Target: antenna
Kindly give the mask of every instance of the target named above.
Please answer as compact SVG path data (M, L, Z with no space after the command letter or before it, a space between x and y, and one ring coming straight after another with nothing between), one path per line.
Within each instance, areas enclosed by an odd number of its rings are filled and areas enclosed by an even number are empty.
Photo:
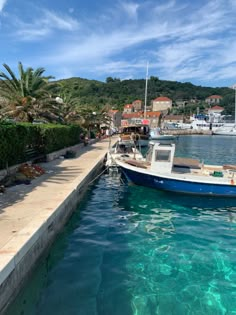
M144 113L144 117L146 120L146 114L147 100L147 94L148 80L148 69L149 63L147 62L146 74L146 78L145 93L145 100Z

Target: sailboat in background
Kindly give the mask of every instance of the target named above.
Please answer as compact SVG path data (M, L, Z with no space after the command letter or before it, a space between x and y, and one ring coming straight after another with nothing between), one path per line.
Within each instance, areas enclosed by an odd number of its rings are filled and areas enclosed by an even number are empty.
M177 136L170 134L164 134L160 127L155 128L151 128L151 126L150 125L150 130L149 139L152 140L162 140L160 141L165 140L163 141L170 140L174 140L178 137ZM146 114L147 100L147 96L148 78L148 69L149 63L147 63L146 79L145 94L145 98L144 115L144 119L146 119Z
M148 61L147 63L146 73L145 92L145 99L144 114L144 118L142 122L129 124L123 127L123 129L120 135L120 143L125 144L126 144L131 141L135 141L135 143L139 146L143 147L144 146L148 146L149 142L150 132L150 128L148 124L146 122L146 118L147 96L148 76Z
M214 132L213 130L213 135L230 136L236 136L236 84L231 87L233 90L234 88L235 94L235 117L234 126L232 127L224 127L224 126L220 128L215 130Z

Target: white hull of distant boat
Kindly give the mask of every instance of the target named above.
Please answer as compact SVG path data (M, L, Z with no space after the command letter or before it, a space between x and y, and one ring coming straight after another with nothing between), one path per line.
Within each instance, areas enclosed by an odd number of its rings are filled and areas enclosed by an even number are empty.
M150 140L175 140L176 138L176 136L172 135L156 135L154 136L150 136Z
M150 133L150 140L174 140L178 137L177 136L170 134L166 134L160 133L160 132L155 130L151 130Z
M236 136L236 128L231 129L227 128L223 129L218 129L214 131L213 132L214 135L231 136Z

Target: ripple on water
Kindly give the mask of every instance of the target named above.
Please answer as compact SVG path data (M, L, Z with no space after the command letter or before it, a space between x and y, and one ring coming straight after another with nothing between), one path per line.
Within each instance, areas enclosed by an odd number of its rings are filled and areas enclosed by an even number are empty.
M189 197L156 191L142 187L121 185L118 177L104 175L88 194L52 248L48 256L44 258L30 281L6 315L96 315L151 315L155 314L166 315L219 315L236 314L236 207L235 200ZM198 143L199 139L190 140L186 146Z

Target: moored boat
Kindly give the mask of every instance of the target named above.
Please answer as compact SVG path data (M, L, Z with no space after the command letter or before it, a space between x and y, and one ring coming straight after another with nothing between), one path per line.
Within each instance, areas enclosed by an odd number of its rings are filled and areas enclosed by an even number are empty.
M117 159L116 163L129 180L136 184L153 188L180 193L214 196L236 197L236 166L232 165L205 165L197 160L178 158L174 158L175 150L175 144L164 144L151 142L149 150L145 161L136 161L131 159L124 161Z
M154 128L156 129L151 129L150 132L150 140L173 140L177 139L177 136L172 134L165 134L162 132L160 128Z
M126 143L134 140L137 145L138 146L148 146L149 141L149 137L150 129L148 125L140 124L132 124L134 125L130 125L123 127L123 129L120 135L120 142Z
M108 167L115 167L117 166L116 161L118 158L124 160L129 159L133 159L137 161L141 161L145 159L140 151L140 149L136 146L135 142L130 140L130 141L125 142L119 141L108 151L106 158L105 166Z
M231 128L221 128L217 129L214 131L213 132L214 135L230 136L236 136L236 128L235 126Z

